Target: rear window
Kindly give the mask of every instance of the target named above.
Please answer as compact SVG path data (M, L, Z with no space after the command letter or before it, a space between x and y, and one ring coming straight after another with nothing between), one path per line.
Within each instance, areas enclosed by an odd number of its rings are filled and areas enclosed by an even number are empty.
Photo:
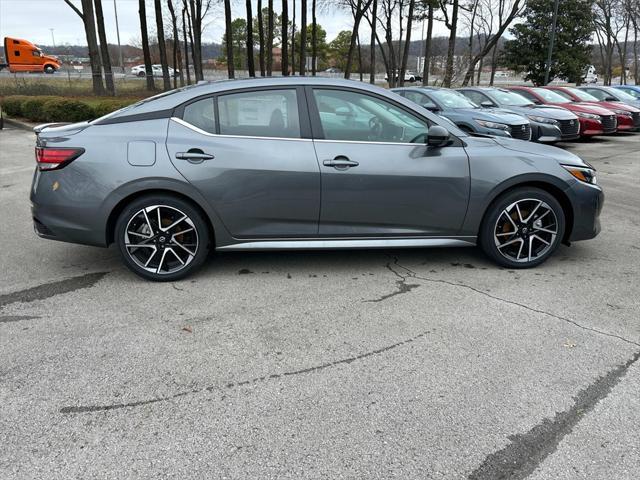
M208 133L215 133L215 124L214 101L212 97L209 97L190 104L184 107L183 120L188 123Z

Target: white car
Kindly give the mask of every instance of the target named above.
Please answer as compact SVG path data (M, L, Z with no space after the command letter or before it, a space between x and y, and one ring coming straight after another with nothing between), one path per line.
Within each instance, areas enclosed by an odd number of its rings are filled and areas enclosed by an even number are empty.
M131 74L140 77L145 77L146 73L145 64L136 66L131 68ZM152 64L152 72L154 77L162 77L162 66L159 64ZM179 74L179 70L174 72L174 68L168 67L170 77L174 76L174 74Z
M411 82L411 83L422 80L421 76L407 69L404 73L404 81L407 82ZM395 80L398 81L399 77L399 71L395 71ZM388 75L385 75L385 80L388 81Z

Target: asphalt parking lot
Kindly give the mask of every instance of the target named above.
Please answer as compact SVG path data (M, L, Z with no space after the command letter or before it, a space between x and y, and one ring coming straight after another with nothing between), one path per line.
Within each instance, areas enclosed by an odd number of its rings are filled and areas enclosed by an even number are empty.
M543 266L522 272L496 268L476 248L347 252L222 254L214 256L196 276L171 284L147 283L122 267L115 248L99 249L42 240L32 232L28 196L33 167L33 134L7 128L0 132L0 211L2 239L0 285L0 479L138 478L321 479L637 479L640 475L640 206L640 135L613 136L567 146L597 167L606 196L601 234L594 240L563 247Z

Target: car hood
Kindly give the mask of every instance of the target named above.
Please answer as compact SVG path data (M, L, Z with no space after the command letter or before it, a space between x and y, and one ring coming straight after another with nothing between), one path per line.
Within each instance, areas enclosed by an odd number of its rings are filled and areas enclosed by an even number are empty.
M578 117L568 110L561 107L549 106L511 106L502 108L507 109L523 115L534 115L542 117L549 118L556 120L570 120L575 119Z
M519 140L506 137L499 137L497 136L492 139L504 148L515 151L528 154L543 156L556 159L561 164L584 167L588 166L580 157L563 149L547 145L531 142L526 142Z
M479 109L470 108L466 109L455 109L454 111L468 115L472 118L500 123L514 125L520 125L527 122L527 121L522 115L511 112L513 111L495 108L485 108Z
M562 104L562 107L572 111L575 111L599 115L615 115L615 113L610 110L592 103L574 102L570 103Z

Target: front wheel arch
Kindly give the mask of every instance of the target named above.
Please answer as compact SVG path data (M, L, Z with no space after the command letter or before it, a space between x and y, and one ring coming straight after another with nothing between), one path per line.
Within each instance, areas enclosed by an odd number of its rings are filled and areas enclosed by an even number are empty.
M538 188L545 191L554 197L561 204L565 218L565 231L562 239L562 243L568 244L569 239L573 230L574 220L573 208L567 195L558 187L550 183L542 181L528 181L508 186L508 187L494 193L493 197L484 210L482 219L479 225L477 235L479 240L481 230L492 207L500 197L513 190L524 187L529 187Z

